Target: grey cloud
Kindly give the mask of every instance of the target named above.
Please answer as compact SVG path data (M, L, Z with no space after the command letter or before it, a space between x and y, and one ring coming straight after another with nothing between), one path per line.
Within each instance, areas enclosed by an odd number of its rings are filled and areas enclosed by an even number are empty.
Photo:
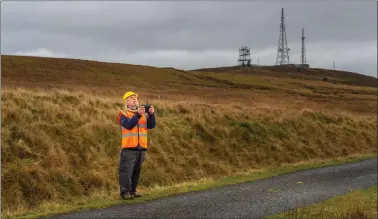
M247 45L255 51L261 51L268 48L276 48L278 41L281 3L275 2L266 3L258 2L140 2L69 2L2 2L2 53L9 53L33 51L43 48L59 54L67 54L72 57L91 57L102 60L116 60L116 54L122 54L138 61L137 54L145 54L156 51L161 57L149 57L150 63L159 61L167 63L158 51L185 51L179 54L196 54L204 59L208 56L212 63L231 63L221 57L212 55L205 51L227 51L237 57L237 50L240 46ZM339 55L348 50L348 44L359 42L368 42L376 47L377 20L376 15L376 3L347 2L343 3L317 2L290 2L284 4L285 10L288 45L292 48L293 54L300 52L296 45L300 44L301 28L304 26L308 44L317 44L323 49L317 48L316 52L333 53L326 47L332 43L345 46L337 47ZM194 57L188 60L176 60L180 66L192 66L205 67L206 62ZM308 48L307 55L316 56L315 50ZM369 62L375 62L377 53L374 53ZM275 54L270 55L271 65L275 60ZM299 58L294 57L292 62L298 62ZM376 68L365 72L376 72Z

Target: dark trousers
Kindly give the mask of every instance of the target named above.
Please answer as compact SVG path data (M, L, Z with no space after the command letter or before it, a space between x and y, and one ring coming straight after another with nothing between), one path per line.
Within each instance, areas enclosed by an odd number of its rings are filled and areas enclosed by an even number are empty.
M141 169L142 164L145 158L146 151L123 150L122 150L120 155L119 172L120 195L124 194L128 192L131 194L135 193L139 181Z

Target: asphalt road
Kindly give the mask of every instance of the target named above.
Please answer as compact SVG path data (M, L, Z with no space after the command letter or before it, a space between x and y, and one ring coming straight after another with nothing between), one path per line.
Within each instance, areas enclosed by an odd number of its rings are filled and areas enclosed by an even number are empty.
M377 184L377 159L375 158L355 163L309 170L301 171L246 183L229 186L209 191L195 192L169 197L143 203L129 204L111 207L104 209L58 215L54 218L166 218L260 218L301 206L322 201L330 198L334 196L344 194L353 190L367 188Z

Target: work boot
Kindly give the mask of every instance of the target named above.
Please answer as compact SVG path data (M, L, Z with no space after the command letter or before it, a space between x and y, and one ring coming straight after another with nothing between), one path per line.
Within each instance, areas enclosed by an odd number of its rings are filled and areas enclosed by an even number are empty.
M132 195L128 192L123 194L122 193L121 198L124 200L129 200L134 199L134 196Z
M138 193L132 193L132 196L137 198L142 197L142 194Z

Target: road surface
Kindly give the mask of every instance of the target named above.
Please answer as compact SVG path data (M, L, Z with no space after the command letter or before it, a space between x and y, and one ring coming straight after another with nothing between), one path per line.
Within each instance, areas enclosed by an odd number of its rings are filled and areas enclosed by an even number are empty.
M260 218L304 205L310 204L323 201L337 195L341 195L356 189L363 189L377 184L377 158L374 158L356 163L334 166L296 172L265 179L225 187L209 191L193 192L142 203L128 204L111 207L103 209L80 212L59 215L51 218L86 218L90 219L101 218Z

